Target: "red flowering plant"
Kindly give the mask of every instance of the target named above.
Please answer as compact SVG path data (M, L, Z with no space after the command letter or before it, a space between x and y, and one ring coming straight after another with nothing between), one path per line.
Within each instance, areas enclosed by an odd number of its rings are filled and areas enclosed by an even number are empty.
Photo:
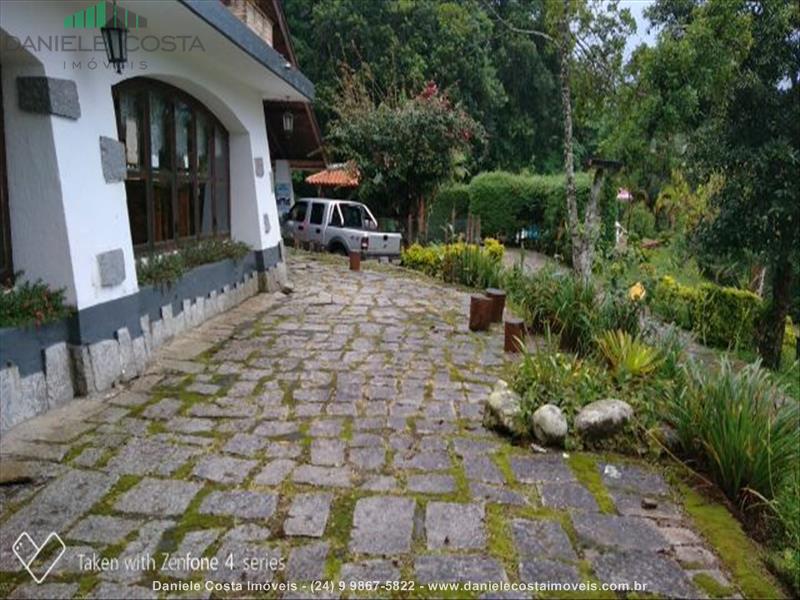
M358 197L369 204L382 216L391 216L407 223L407 239L424 238L426 201L442 183L467 176L471 162L483 151L485 136L483 128L458 106L453 104L447 94L433 81L428 82L418 94L411 98L397 91L375 99L364 76L349 73L342 79L342 92L336 109L337 115L330 128L328 139L339 158L354 161L363 177ZM414 219L417 223L416 236L411 231Z

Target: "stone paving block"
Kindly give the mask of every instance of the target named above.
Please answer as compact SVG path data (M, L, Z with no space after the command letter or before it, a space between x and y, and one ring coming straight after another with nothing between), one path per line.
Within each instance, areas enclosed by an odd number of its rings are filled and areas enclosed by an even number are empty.
M466 504L446 502L428 502L426 509L425 526L428 549L432 550L445 548L461 550L476 549L484 549L486 542L486 534L484 524L485 512L483 504Z
M142 556L149 555L158 560L157 550L164 533L175 525L175 521L163 520L154 520L146 522L139 530L137 538L128 543L118 557L120 564L125 565L124 568L100 572L100 579L131 583L138 581L149 567L146 561L141 560Z
M683 545L675 548L675 559L683 566L687 568L707 568L716 566L717 561L714 555L704 547L700 546L695 546Z
M350 447L382 447L384 442L383 438L380 435L372 433L355 433L349 443Z
M209 480L228 485L238 484L244 481L257 464L255 460L248 460L216 455L206 455L199 460L193 471L193 475L200 478Z
M159 516L179 516L185 511L191 501L203 486L199 483L176 480L165 480L149 478L145 478L123 494L116 502L114 508L121 512Z
M601 475L603 483L611 490L615 489L647 495L665 496L669 494L669 488L661 475L645 468L634 465L599 462L597 467Z
M203 499L199 509L199 513L229 516L245 519L267 519L274 513L277 505L277 495L258 492L236 490L228 492L217 491L213 492Z
M451 469L452 465L449 456L446 451L424 451L420 452L396 454L392 465L397 469L430 471Z
M349 547L351 552L376 555L392 555L408 553L410 551L415 507L416 503L413 499L390 496L377 496L359 499L355 506Z
M436 582L485 583L496 583L509 581L501 564L496 559L480 556L424 555L416 558L414 562L415 579L422 584L428 584Z
M360 489L376 492L386 492L395 491L398 486L396 478L392 476L378 475L366 478Z
M553 520L534 520L514 519L511 523L512 534L518 557L522 559L538 558L544 557L570 561L577 561L578 557L560 523Z
M554 583L567 584L578 584L582 583L582 578L576 566L572 564L546 558L533 558L524 558L519 567L519 577L521 582L529 583L550 584Z
M544 481L565 482L577 482L576 478L564 459L559 455L547 455L538 457L529 457L511 456L511 468L516 479L522 483L536 483Z
M348 453L349 460L357 469L367 471L374 471L382 468L386 459L386 453L383 448L375 447L366 447L362 448L351 448Z
M191 458L199 453L199 449L189 447L146 438L134 437L124 445L117 455L113 457L106 467L107 472L117 474L152 475L169 476Z
M498 441L481 439L463 438L460 437L453 440L453 446L456 454L463 458L469 456L482 456L493 452L497 450L499 446Z
M578 539L584 545L590 547L628 549L637 550L643 552L654 552L665 550L669 545L656 526L646 520L633 517L623 517L589 512L585 513L572 513L572 519Z
M201 383L197 382L199 383L194 383L187 387L186 391L193 393L212 396L217 394L221 390L221 386L213 384L207 383Z
M543 482L538 485L538 488L543 506L559 509L566 509L592 511L599 511L599 508L593 495L582 485L578 483L566 482Z
M683 598L699 598L698 591L678 564L672 559L664 555L633 549L628 551L615 551L597 555L589 559L596 576L602 581L609 583L626 583L634 590L634 582L646 585L646 593L668 597Z
M38 584L35 582L29 582L18 587L8 596L10 599L31 600L65 600L73 598L78 590L78 583L48 583Z
M292 480L296 483L302 483L324 487L352 487L352 471L347 467L325 467L310 465L301 465L295 469L292 475Z
M288 581L315 581L324 579L326 562L329 551L329 542L315 542L291 549L286 567L286 577Z
M287 441L270 441L264 449L264 453L267 457L276 458L295 458L302 454L302 447L297 442Z
M262 471L257 474L254 479L254 483L261 485L268 485L272 486L279 485L288 475L292 471L296 465L295 461L288 459L276 459L265 466Z
M683 527L660 527L659 530L669 544L676 546L681 545L698 545L702 543L700 537L690 529Z
M157 594L150 588L138 585L126 585L118 583L107 582L103 582L89 593L87 597L93 599L104 600L112 598L119 600L147 600L151 599L156 600Z
M173 555L176 556L185 556L188 554L194 556L202 556L208 547L216 541L222 533L222 529L217 528L215 529L207 529L188 531L178 545ZM192 571L180 569L171 569L167 571L162 571L165 575L182 579L190 577L193 573Z
M106 450L102 448L92 447L87 447L76 457L72 461L74 465L85 467L92 467L96 465L103 456L105 456Z
M173 398L165 398L143 410L142 416L151 419L167 419L176 415L182 406L182 402Z
M400 570L392 561L377 559L366 560L355 563L346 563L342 565L340 576L340 580L346 583L372 581L386 582L393 581L399 581L401 578Z
M490 485L478 482L470 482L469 487L471 495L477 500L481 500L493 503L522 506L531 502L523 495L515 491L502 487Z
M129 534L141 526L141 522L137 520L101 515L89 515L80 521L67 533L66 537L83 542L96 543L107 545L119 543Z
M680 508L675 504L663 496L648 496L648 508L644 508L643 503L645 496L638 493L631 493L615 490L611 490L609 493L618 512L622 515L656 519L664 521L672 521L677 523L683 520L683 515ZM656 502L656 506L650 507L652 502Z
M51 531L64 532L82 515L105 495L116 481L116 477L98 472L74 470L67 470L64 474L45 485L40 492L0 525L0 571L17 571L21 569L21 565L10 549L21 531L27 531L33 539L45 539Z
M324 533L328 518L333 495L329 493L309 493L295 495L289 509L288 517L284 523L284 531L287 536L294 536L321 537Z
M255 435L267 437L282 437L299 432L299 427L297 423L289 421L268 421L260 424L253 432Z
M340 435L343 427L343 421L338 419L319 419L311 423L309 430L310 435L314 437L336 437Z
M250 457L254 457L259 454L268 441L262 437L254 434L240 433L236 433L226 444L223 448L224 452Z
M489 456L472 455L463 459L463 466L468 479L489 483L505 483L505 479L498 467Z
M311 461L313 464L327 466L339 466L345 463L344 453L345 449L345 442L338 439L319 438L312 441L310 449Z
M455 491L455 482L452 476L448 475L426 474L409 476L407 483L407 490L413 492L431 494L443 494L450 493Z

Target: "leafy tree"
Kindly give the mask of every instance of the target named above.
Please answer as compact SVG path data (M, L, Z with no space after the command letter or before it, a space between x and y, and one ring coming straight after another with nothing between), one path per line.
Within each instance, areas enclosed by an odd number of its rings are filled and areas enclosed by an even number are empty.
M337 154L354 161L362 175L361 197L385 214L390 214L407 222L406 238L415 239L413 220L417 220L417 236L425 234L426 201L440 184L452 178L475 146L480 147L484 134L482 128L466 112L456 105L433 83L429 83L421 93L411 99L400 92L377 98L370 96L368 70L359 74L344 74L335 118L330 127L329 139Z
M751 43L727 92L723 105L698 142L698 158L703 171L719 171L724 177L724 185L714 200L719 216L706 224L701 238L710 249L735 257L747 251L758 254L768 268L770 287L769 304L761 323L759 349L766 364L774 368L779 367L785 327L785 319L791 307L793 286L800 270L800 84L800 9L797 4L774 0L753 3L742 1L735 3L738 15L747 22ZM694 12L702 19L704 7L697 7Z

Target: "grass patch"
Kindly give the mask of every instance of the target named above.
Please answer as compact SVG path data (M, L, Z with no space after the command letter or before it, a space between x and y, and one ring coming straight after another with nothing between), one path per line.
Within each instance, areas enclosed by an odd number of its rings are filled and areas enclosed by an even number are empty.
M125 474L120 476L109 492L89 510L90 514L107 515L114 513L114 505L123 494L134 487L138 483L143 479L138 475Z
M723 585L714 577L706 573L698 573L693 577L693 581L697 587L706 593L711 598L727 598L732 596L736 592L733 588Z
M615 506L608 492L602 482L602 478L598 469L596 458L590 454L578 453L572 453L568 460L569 465L579 482L587 488L594 497L597 502L601 512L608 514L616 514Z
M512 581L517 579L518 556L512 539L510 523L505 519L503 506L496 504L486 504L486 524L488 535L488 552L502 562L505 569Z
M325 579L335 581L338 577L341 566L348 552L348 546L352 525L354 508L359 496L352 494L345 494L334 499L331 509L325 537L331 543L331 551L328 556L325 567Z
M691 517L696 528L712 546L732 576L733 582L747 598L781 598L786 596L765 569L762 560L763 551L744 533L740 524L723 505L706 498L685 484L681 484L680 488L683 495L684 507Z

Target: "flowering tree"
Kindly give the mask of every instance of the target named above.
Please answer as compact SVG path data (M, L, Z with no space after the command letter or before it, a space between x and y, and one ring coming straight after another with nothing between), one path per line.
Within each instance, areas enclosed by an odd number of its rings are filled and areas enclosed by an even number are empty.
M336 154L355 162L362 176L360 196L382 214L395 217L406 223L406 236L409 241L426 235L426 200L442 182L463 174L474 150L481 147L484 137L484 130L459 107L454 105L435 83L429 82L418 96L408 97L397 91L377 99L369 91L368 68L363 74L346 74L342 77L340 97L328 138Z

